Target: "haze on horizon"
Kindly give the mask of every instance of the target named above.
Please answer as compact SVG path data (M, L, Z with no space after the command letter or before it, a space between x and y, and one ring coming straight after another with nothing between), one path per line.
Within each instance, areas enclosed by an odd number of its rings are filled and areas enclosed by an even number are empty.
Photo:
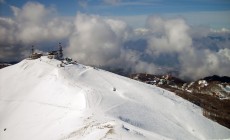
M29 55L31 44L40 51L54 50L59 41L65 46L65 54L75 59L84 64L105 67L120 68L132 73L137 72L144 72L156 74L163 72L158 69L163 68L179 71L180 78L185 78L196 79L211 75L221 75L230 76L230 21L229 17L230 13L230 1L226 0L191 0L187 1L177 0L172 1L160 0L144 0L140 1L134 0L75 0L63 1L45 0L29 1L23 0L19 1L7 0L0 0L0 37L0 61L16 61L21 60Z

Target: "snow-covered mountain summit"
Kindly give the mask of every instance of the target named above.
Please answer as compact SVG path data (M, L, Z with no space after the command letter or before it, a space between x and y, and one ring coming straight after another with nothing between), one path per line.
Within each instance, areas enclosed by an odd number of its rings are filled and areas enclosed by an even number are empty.
M48 59L46 56L39 59L33 60L24 60L17 64L0 70L0 139L3 140L63 140L73 140L86 139L90 140L109 139L127 140L128 139L148 139L152 140L165 139L185 140L208 139L225 139L230 138L230 130L204 117L200 108L181 98L162 89L155 86L149 85L99 69L79 64L68 64L60 68L60 61L53 59Z

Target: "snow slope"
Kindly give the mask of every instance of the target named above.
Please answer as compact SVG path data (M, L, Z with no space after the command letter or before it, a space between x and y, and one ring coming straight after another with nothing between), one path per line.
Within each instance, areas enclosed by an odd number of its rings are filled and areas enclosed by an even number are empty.
M138 140L146 139L155 140L175 140L226 139L230 138L230 130L204 117L200 108L177 96L169 92L154 86L149 85L120 76L106 71L79 64L70 64L63 67L58 67L61 61L55 60L51 60L43 56L41 59L33 60L24 60L17 64L0 70L0 140L82 140L116 139L121 140L125 139Z

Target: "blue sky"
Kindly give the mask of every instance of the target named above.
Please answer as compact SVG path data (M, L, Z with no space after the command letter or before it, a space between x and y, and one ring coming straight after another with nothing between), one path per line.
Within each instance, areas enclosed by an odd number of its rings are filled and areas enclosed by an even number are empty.
M144 21L148 15L159 15L167 17L176 17L180 16L186 19L189 23L197 25L205 25L209 26L213 28L230 28L230 0L70 0L66 1L62 0L34 0L48 7L55 7L55 8L60 16L75 16L77 12L99 15L107 17L113 17L122 19L129 23L135 27L144 26ZM0 16L11 16L12 14L10 7L12 5L18 7L22 7L28 0L1 0L1 7Z
M155 73L159 71L158 67L164 67L181 71L180 76L185 78L193 75L193 78L199 78L210 75L229 75L230 63L230 51L229 47L230 41L229 37L230 33L230 0L145 0L140 1L134 0L54 0L39 0L35 1L17 0L0 0L0 61L17 61L29 56L31 45L35 45L38 50L45 51L53 50L56 43L61 42L65 47L66 55L84 64L111 67L117 68L118 67L124 68L129 71Z

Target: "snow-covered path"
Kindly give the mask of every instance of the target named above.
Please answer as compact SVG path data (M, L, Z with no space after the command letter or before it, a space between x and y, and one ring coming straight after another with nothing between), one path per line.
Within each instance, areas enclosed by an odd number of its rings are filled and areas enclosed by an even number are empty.
M9 140L20 139L25 140L29 139L38 140L45 139L50 140L65 139L72 140L87 139L91 140L108 139L155 139L195 140L198 139L225 139L230 138L230 130L204 117L200 108L169 92L154 86L149 85L102 70L79 64L71 64L64 67L57 67L61 63L56 60L52 60L42 57L41 59L33 60L24 60L20 63L0 70L0 140Z

